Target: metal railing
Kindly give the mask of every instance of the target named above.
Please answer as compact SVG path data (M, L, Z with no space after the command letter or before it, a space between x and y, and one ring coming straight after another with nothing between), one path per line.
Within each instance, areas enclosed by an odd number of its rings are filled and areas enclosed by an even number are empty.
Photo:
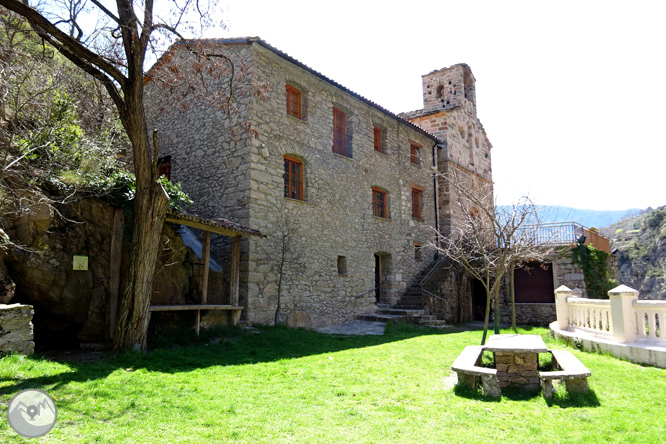
M610 240L598 233L598 230L588 228L576 222L560 222L558 223L548 223L531 225L527 225L519 229L517 238L524 242L530 242L536 245L568 245L577 243L581 243L585 245L591 245L595 248L610 253Z
M358 299L374 291L377 291L379 287L376 287L361 294L355 297L355 299Z

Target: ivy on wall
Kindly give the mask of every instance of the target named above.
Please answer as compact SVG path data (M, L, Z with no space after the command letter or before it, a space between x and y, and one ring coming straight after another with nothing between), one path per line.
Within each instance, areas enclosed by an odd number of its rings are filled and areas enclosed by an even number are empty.
M608 291L620 284L613 278L608 268L608 260L609 254L590 245L586 246L580 244L570 250L570 252L573 263L578 265L582 268L587 291L587 297L594 299L608 299Z

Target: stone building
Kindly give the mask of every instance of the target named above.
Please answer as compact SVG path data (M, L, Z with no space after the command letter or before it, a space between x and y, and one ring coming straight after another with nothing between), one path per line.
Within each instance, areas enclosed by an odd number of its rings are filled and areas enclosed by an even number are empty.
M192 69L184 46L175 46L148 74L156 80L146 84L149 121L159 134L159 154L173 181L180 183L196 202L193 210L210 217L222 217L260 231L268 237L242 241L240 304L246 308L242 316L252 322L272 324L280 295L281 320L292 326L317 328L353 319L357 314L374 311L376 302L393 304L407 287L432 261L432 252L427 257L420 247L433 239L433 227L439 227L432 166L452 163L461 168L490 175L490 145L475 115L475 101L461 97L462 91L473 98L474 80L468 67L461 65L425 77L453 79L451 85L442 95L451 101L434 117L449 116L449 125L456 125L456 133L446 136L446 125L438 124L440 137L434 135L425 114L411 121L396 115L344 87L257 38L196 42L221 51L245 71L234 80L234 104L239 122L225 109L186 96L186 105L165 110L158 105L168 101L157 79L176 65L180 73ZM209 76L209 89L229 87L229 78L199 69L202 76ZM214 240L213 255L223 264L225 243ZM425 93L427 110L431 100L430 85Z

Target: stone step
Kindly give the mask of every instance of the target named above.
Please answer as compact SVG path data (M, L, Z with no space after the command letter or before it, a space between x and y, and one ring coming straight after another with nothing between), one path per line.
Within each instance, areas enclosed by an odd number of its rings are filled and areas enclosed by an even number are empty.
M407 310L418 310L423 311L423 306L420 304L398 304L391 306L392 309Z
M374 322L383 322L385 323L398 321L403 320L407 320L407 316L395 315L386 315L371 313L365 314L360 314L356 316L356 319L359 320Z
M420 309L406 309L401 307L399 308L391 307L393 308L385 308L377 309L375 314L387 315L408 316L412 317L422 315L424 310Z
M438 326L447 325L446 321L442 320L440 320L434 319L436 320L426 320L422 322L418 322L422 325L427 326Z

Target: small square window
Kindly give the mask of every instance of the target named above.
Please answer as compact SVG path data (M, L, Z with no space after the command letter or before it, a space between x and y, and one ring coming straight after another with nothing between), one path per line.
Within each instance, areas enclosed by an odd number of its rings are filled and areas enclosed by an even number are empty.
M347 261L346 256L338 256L337 262L338 272L339 275L347 275Z
M290 85L286 85L287 101L287 114L298 119L302 119L301 106L301 92L297 89Z
M377 217L386 218L388 213L387 208L387 197L386 192L378 188L372 187L372 195L373 215Z
M420 261L422 260L422 246L420 243L414 242L414 254L415 260Z

